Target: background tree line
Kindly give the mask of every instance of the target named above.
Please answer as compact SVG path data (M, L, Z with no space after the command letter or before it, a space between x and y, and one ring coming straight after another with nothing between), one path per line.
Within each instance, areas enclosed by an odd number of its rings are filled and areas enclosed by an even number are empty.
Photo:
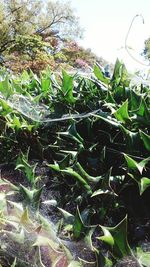
M96 60L102 65L106 65L107 63L103 58L99 58L89 49L85 49L77 44L77 40L83 36L83 29L80 27L79 20L75 12L71 6L70 2L65 2L57 0L53 1L49 0L44 1L40 0L36 1L32 0L0 0L1 9L0 12L0 59L1 65L4 65L15 72L20 72L24 69L31 69L36 72L38 72L43 69L48 65L50 65L52 69L57 70L63 67L69 69L76 68L85 69L87 70Z

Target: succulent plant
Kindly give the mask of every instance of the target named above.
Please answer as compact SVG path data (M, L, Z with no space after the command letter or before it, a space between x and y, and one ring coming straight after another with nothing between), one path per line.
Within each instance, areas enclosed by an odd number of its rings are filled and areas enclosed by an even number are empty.
M0 179L0 184L0 262L2 267L9 266L19 266L48 267L53 266L57 267L78 266L82 265L78 262L74 261L72 256L69 250L65 246L61 240L57 237L53 224L45 218L37 211L33 213L28 206L24 207L23 203L15 201L16 195L20 193L19 187L17 187L10 183L9 181Z

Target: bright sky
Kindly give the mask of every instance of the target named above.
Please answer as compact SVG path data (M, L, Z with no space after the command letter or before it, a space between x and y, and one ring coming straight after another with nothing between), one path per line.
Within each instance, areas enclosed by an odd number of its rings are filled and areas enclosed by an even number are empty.
M150 0L71 0L72 6L76 9L76 13L80 18L80 22L81 26L85 29L84 35L84 39L79 43L83 46L87 48L91 48L97 55L102 57L110 62L114 63L117 57L123 60L129 70L141 69L144 68L148 69L149 68L138 63L131 58L127 53L123 47L125 46L125 38L129 29L132 20L134 16L141 13L144 19L144 25L141 17L137 17L130 32L128 40L128 46L134 50L130 50L133 56L144 63L144 59L140 55L143 49L144 45L144 40L150 37Z

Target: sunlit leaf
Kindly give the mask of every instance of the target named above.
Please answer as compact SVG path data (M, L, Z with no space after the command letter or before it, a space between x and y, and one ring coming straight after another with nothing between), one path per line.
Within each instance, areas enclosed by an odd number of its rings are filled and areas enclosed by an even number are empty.
M101 251L97 251L96 256L96 262L97 266L106 267L112 267L113 266L113 262L108 258L101 253Z
M31 205L35 208L38 208L40 200L41 192L42 194L43 187L39 188L40 189L36 189L30 190L22 185L19 186L21 187L20 191L24 197L24 201L27 205Z
M142 131L140 131L140 135L145 147L149 152L150 150L150 135L147 134Z
M136 251L136 254L140 264L142 264L142 266L149 267L150 267L150 252L148 251L144 252L139 246Z
M65 70L62 70L63 80L62 86L61 91L62 89L64 99L69 103L71 103L71 104L75 102L75 98L73 96L73 87L74 87L73 83L74 77L68 74L67 73Z
M96 183L100 181L101 178L102 180L102 176L96 176L94 177L88 174L83 168L79 162L78 161L75 165L75 169L77 169L80 175L88 181L94 183Z
M9 267L15 267L17 263L17 259L15 258L11 266Z
M18 234L16 231L16 233L9 231L4 230L4 232L9 238L15 242L19 243L20 244L24 244L25 238L25 234L23 229L21 229L21 230Z
M59 249L59 244L55 242L47 237L39 235L38 236L34 244L32 245L35 246L40 246L38 247L43 246L48 246L53 250L58 253L60 253L58 249Z
M116 118L120 121L124 123L127 123L125 122L130 120L130 118L128 112L128 100L126 100L119 108L115 113L113 113Z
M129 170L137 171L135 170L138 170L142 175L143 170L148 162L150 161L150 157L147 158L139 162L136 161L130 157L126 154L124 154L124 156L126 160Z
M104 83L108 85L109 83L109 79L106 77L105 76L98 65L96 63L94 66L94 73L97 79Z
M84 240L88 247L93 251L95 250L94 245L93 247L92 236L94 232L96 227L94 227L90 229L84 238Z
M75 217L75 216L61 208L58 208L58 209L62 214L66 222L66 223L73 224Z
M26 208L21 216L20 223L24 225L25 224L30 222L28 209Z
M83 235L84 226L81 216L78 206L76 212L76 213L73 226L73 232L74 238L78 239L81 235L82 233Z
M132 151L138 149L137 147L139 144L139 134L138 132L134 132L129 130L122 125L119 126L123 134L126 141L127 150L130 151Z
M38 217L40 221L40 222L42 225L43 229L47 231L49 234L50 238L52 238L55 242L57 239L56 231L55 231L53 223L49 220L43 216L39 213L38 212Z
M93 197L101 195L116 195L117 196L114 192L106 189L106 190L99 189L97 190L93 193L91 197Z
M133 254L129 246L127 239L127 217L125 217L119 224L114 227L107 227L101 226L102 229L105 235L97 238L99 239L110 245L112 252L115 258L116 257L121 258L125 256Z
M142 177L139 183L140 193L141 196L147 188L150 187L150 179L146 177Z
M81 184L82 184L86 191L89 191L87 192L92 193L91 188L90 186L84 178L71 168L69 167L63 170L60 171L64 174L70 175L72 177Z

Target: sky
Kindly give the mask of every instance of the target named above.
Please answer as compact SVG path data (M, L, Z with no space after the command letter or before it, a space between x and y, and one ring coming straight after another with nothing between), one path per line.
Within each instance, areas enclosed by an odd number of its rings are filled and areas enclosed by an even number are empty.
M74 7L76 14L79 18L80 24L84 29L84 35L83 39L78 42L85 48L91 48L93 52L102 57L108 61L114 64L117 57L121 59L125 64L129 70L133 71L139 69L149 69L150 67L148 63L144 61L144 58L140 54L142 53L144 46L144 42L150 35L150 0L71 0L72 7ZM132 26L128 37L127 44L130 52L137 60L134 60L129 56L125 49L125 39L133 18L137 15L141 15L144 19L144 24L141 16L137 16ZM136 62L140 61L141 63Z

